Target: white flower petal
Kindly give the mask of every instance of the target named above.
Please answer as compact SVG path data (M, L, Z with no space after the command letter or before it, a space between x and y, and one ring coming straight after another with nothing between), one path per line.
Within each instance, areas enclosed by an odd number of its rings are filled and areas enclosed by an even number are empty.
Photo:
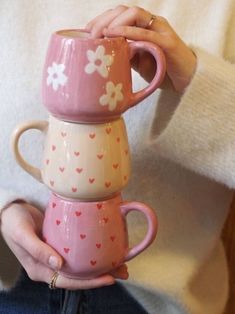
M58 71L58 67L56 63L54 62L53 61L52 67L55 73L56 72Z
M116 101L115 97L113 98L112 96L109 100L109 111L113 111L116 107L117 102Z
M90 62L94 63L95 58L96 60L96 55L94 51L90 50L87 50L87 57Z
M104 62L106 65L106 66L110 66L113 62L113 58L114 60L113 56L109 55L105 55L103 58Z
M123 86L122 83L118 83L116 86L116 88L115 88L117 92L120 92Z
M96 66L92 63L88 63L85 68L85 72L88 74L89 74L93 73L96 69Z
M57 72L60 73L58 72L62 73L65 69L65 65L63 64L58 64L57 67Z
M98 59L103 59L103 58L105 54L105 50L104 46L100 45L99 45L96 50L95 53L97 59L100 58Z
M48 67L47 69L47 73L51 75L53 75L54 71L53 67Z
M96 68L98 72L102 77L107 78L108 74L108 71L105 65L102 63L101 65L96 67Z
M57 91L58 87L58 82L59 81L55 80L52 82L53 90Z
M122 93L120 92L119 91L116 95L117 102L118 101L122 101L123 99L124 98Z
M67 79L67 75L66 77L63 73L58 77L58 81L60 85L64 86L67 81L68 77Z
M106 91L108 95L110 95L115 91L115 87L113 82L112 81L108 81L106 84Z
M108 98L107 94L102 95L99 99L100 105L104 106L108 105L109 101L109 96Z

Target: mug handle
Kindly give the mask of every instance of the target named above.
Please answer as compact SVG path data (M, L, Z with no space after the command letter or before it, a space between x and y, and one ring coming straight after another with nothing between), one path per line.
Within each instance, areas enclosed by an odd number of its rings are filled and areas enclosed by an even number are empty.
M156 90L161 84L165 76L166 70L166 61L165 56L162 50L156 45L152 43L143 41L132 41L134 42L129 42L130 54L130 59L132 59L134 55L140 51L146 51L150 53L154 58L156 62L156 72L154 77L148 86L141 90L132 94L130 98L129 107L131 107L140 102Z
M22 156L19 150L19 141L22 134L26 131L32 129L36 129L44 133L47 130L48 126L48 122L43 120L32 120L34 121L30 121L23 123L15 128L12 135L11 140L12 151L17 162L23 169L40 182L42 183L42 179L41 170L29 164Z
M126 217L128 213L134 210L134 211L138 211L144 214L147 219L148 226L148 230L146 235L144 239L138 244L136 245L132 248L130 248L126 256L125 257L124 262L128 261L132 259L139 254L149 246L155 239L157 234L158 226L158 221L157 217L154 212L150 207L143 203L139 202L122 202L120 206L121 211L122 215Z

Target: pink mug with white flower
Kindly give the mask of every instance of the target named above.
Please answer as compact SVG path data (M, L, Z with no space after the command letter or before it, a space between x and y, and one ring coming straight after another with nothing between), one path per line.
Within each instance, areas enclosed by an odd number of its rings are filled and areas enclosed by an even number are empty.
M158 88L163 80L165 73L166 65L164 55L160 48L151 43L142 41L130 42L123 37L109 38L91 38L89 33L84 30L78 30L64 30L58 31L52 34L47 54L43 73L42 90L42 96L43 102L50 113L60 119L68 121L89 123L96 122L101 123L111 121L118 118L122 113L148 96ZM147 51L153 56L157 64L155 76L148 86L137 92L132 91L131 65L130 60L136 53Z

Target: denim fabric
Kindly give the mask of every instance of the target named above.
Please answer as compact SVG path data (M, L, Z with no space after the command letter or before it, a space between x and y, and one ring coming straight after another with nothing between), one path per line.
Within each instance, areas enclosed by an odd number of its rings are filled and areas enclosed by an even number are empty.
M148 314L142 307L126 290L121 284L117 283L114 285L95 289L72 291L61 289L50 290L47 284L32 281L28 278L27 274L23 271L19 281L15 287L10 292L0 292L0 313L3 314L120 314Z

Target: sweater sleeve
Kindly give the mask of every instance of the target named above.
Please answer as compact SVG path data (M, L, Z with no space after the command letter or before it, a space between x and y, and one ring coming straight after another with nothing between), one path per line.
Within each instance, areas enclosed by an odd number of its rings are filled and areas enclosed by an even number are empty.
M12 191L6 190L2 188L0 188L0 217L1 215L2 210L6 207L11 203L17 200L24 200L18 194Z
M215 56L211 55L199 48L192 48L197 56L197 68L190 84L181 98L169 121L158 136L151 135L149 140L152 147L157 150L160 155L176 162L187 168L227 185L231 188L235 188L235 65Z
M11 288L15 285L17 279L18 279L20 271L20 265L16 258L7 245L2 236L0 232L0 252L1 256L0 263L0 291L3 290L7 290ZM0 217L1 219L1 214L4 208L5 208L11 203L17 200L24 201L28 201L21 197L16 193L12 191L3 189L4 188L0 188ZM11 276L8 275L11 274Z

